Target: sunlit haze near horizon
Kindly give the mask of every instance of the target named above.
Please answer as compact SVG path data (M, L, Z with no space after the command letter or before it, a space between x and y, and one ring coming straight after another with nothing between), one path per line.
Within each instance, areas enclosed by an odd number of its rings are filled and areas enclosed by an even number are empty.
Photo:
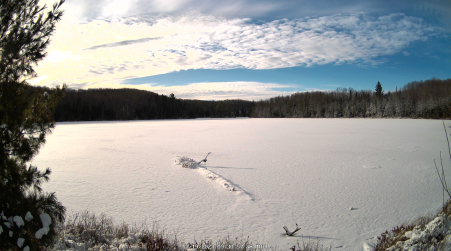
M257 100L299 92L315 90L334 90L339 87L370 90L380 81L385 91L394 90L410 82L429 79L434 77L444 79L451 78L451 17L451 2L435 0L427 1L369 1L286 0L282 1L254 0L231 1L195 0L109 1L101 0L67 0L62 7L65 13L56 28L47 51L47 57L36 66L37 77L28 81L33 85L50 87L65 84L74 89L103 88L135 88L167 95L174 93L177 98L212 100L236 99ZM56 0L46 0L39 3L51 7Z

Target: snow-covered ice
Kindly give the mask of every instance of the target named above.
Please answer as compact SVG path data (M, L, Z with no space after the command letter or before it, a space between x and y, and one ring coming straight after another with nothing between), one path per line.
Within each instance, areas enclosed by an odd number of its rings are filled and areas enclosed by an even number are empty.
M303 239L316 241L335 250L363 250L373 245L378 235L387 230L438 210L442 203L442 189L432 160L439 158L439 151L445 157L448 150L442 121L436 120L374 119L198 119L184 120L58 123L33 163L42 169L48 167L52 169L51 181L43 185L45 192L55 192L69 213L87 210L112 216L118 224L124 221L130 223L155 222L169 234L174 233L183 243L208 239L218 240L229 236L247 238L254 243L286 250ZM206 163L202 163L195 169L183 168L175 162L177 156L185 156L200 162L208 152L212 152ZM294 237L286 237L282 225L292 228L296 223L302 228ZM449 158L443 158L444 166L450 167ZM451 177L451 168L447 168L447 177ZM447 128L451 125L451 121L445 121Z

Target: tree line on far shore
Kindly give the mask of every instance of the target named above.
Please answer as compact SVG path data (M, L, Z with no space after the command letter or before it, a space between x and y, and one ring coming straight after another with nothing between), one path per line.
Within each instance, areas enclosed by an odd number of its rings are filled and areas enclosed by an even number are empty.
M56 108L54 116L55 121L89 121L112 120L141 120L164 119L215 118L247 117L262 118L417 118L436 119L451 118L451 79L442 80L434 78L428 80L411 82L393 92L383 92L382 84L378 82L374 90L362 90L358 91L352 88L338 88L334 91L318 91L300 92L285 96L280 96L261 101L232 100L216 101L188 100L176 98L174 94L168 96L146 91L134 89L94 89L82 90L66 89L65 96L60 101ZM39 92L43 92L49 88L43 87L33 87Z
M243 117L250 117L252 111L253 103L249 101L237 100L213 101L189 100L180 99L176 98L174 94L168 96L146 91L134 89L94 89L82 90L66 89L65 95L60 101L56 108L54 115L54 119L58 122L65 121L89 121L112 120L142 120L165 119L214 118ZM42 93L47 88L38 87Z
M349 118L357 117L366 118L419 118L436 119L451 118L451 79L442 80L434 78L424 81L415 81L407 84L394 92L390 92L384 93L382 86L378 81L374 91L366 90L357 91L352 88L339 88L334 91L317 91L297 93L287 96L281 96L256 102L253 108L252 117L263 118Z

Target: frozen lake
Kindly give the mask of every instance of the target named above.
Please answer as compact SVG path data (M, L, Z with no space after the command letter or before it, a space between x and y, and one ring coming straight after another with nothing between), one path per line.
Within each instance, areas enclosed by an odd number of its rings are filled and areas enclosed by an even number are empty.
M438 120L371 119L197 119L189 120L59 123L33 162L42 170L49 166L53 172L49 183L44 184L44 192L56 192L58 199L68 208L67 215L87 209L96 213L104 213L114 218L116 223L146 222L150 225L155 222L168 233L177 233L177 238L183 242L207 239L217 240L228 236L248 238L254 243L286 250L303 239L299 237L284 237L283 224L293 231L296 222L302 229L296 235L317 240L335 250L362 250L365 242L371 243L384 231L429 213L435 213L442 204L442 191L433 162L442 150L444 164L451 175L447 144L442 122ZM212 152L202 169L187 169L175 164L176 156L186 156L200 161L208 152ZM223 182L236 188L232 191L223 186ZM450 134L451 120L444 122ZM206 174L216 176L216 179L206 178Z

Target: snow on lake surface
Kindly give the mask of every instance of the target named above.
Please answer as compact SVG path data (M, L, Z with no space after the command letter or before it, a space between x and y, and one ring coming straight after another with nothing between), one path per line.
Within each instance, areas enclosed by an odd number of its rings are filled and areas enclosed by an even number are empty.
M150 225L155 222L170 235L175 234L183 243L208 239L218 240L228 236L248 239L255 244L286 250L299 241L311 239L335 250L363 250L364 245L374 243L380 233L438 210L442 203L442 190L433 162L442 150L444 164L451 175L447 144L442 122L437 120L383 119L197 119L188 120L58 123L33 163L41 169L52 168L51 181L43 185L46 192L56 192L57 197L67 208L68 215L87 209L98 214L103 213L114 218L116 223L146 222ZM201 161L209 151L208 162L200 164L201 169L188 169L175 164L178 155ZM296 223L302 228L293 238L284 236L283 224L293 231ZM448 131L451 124L449 120L445 122Z

